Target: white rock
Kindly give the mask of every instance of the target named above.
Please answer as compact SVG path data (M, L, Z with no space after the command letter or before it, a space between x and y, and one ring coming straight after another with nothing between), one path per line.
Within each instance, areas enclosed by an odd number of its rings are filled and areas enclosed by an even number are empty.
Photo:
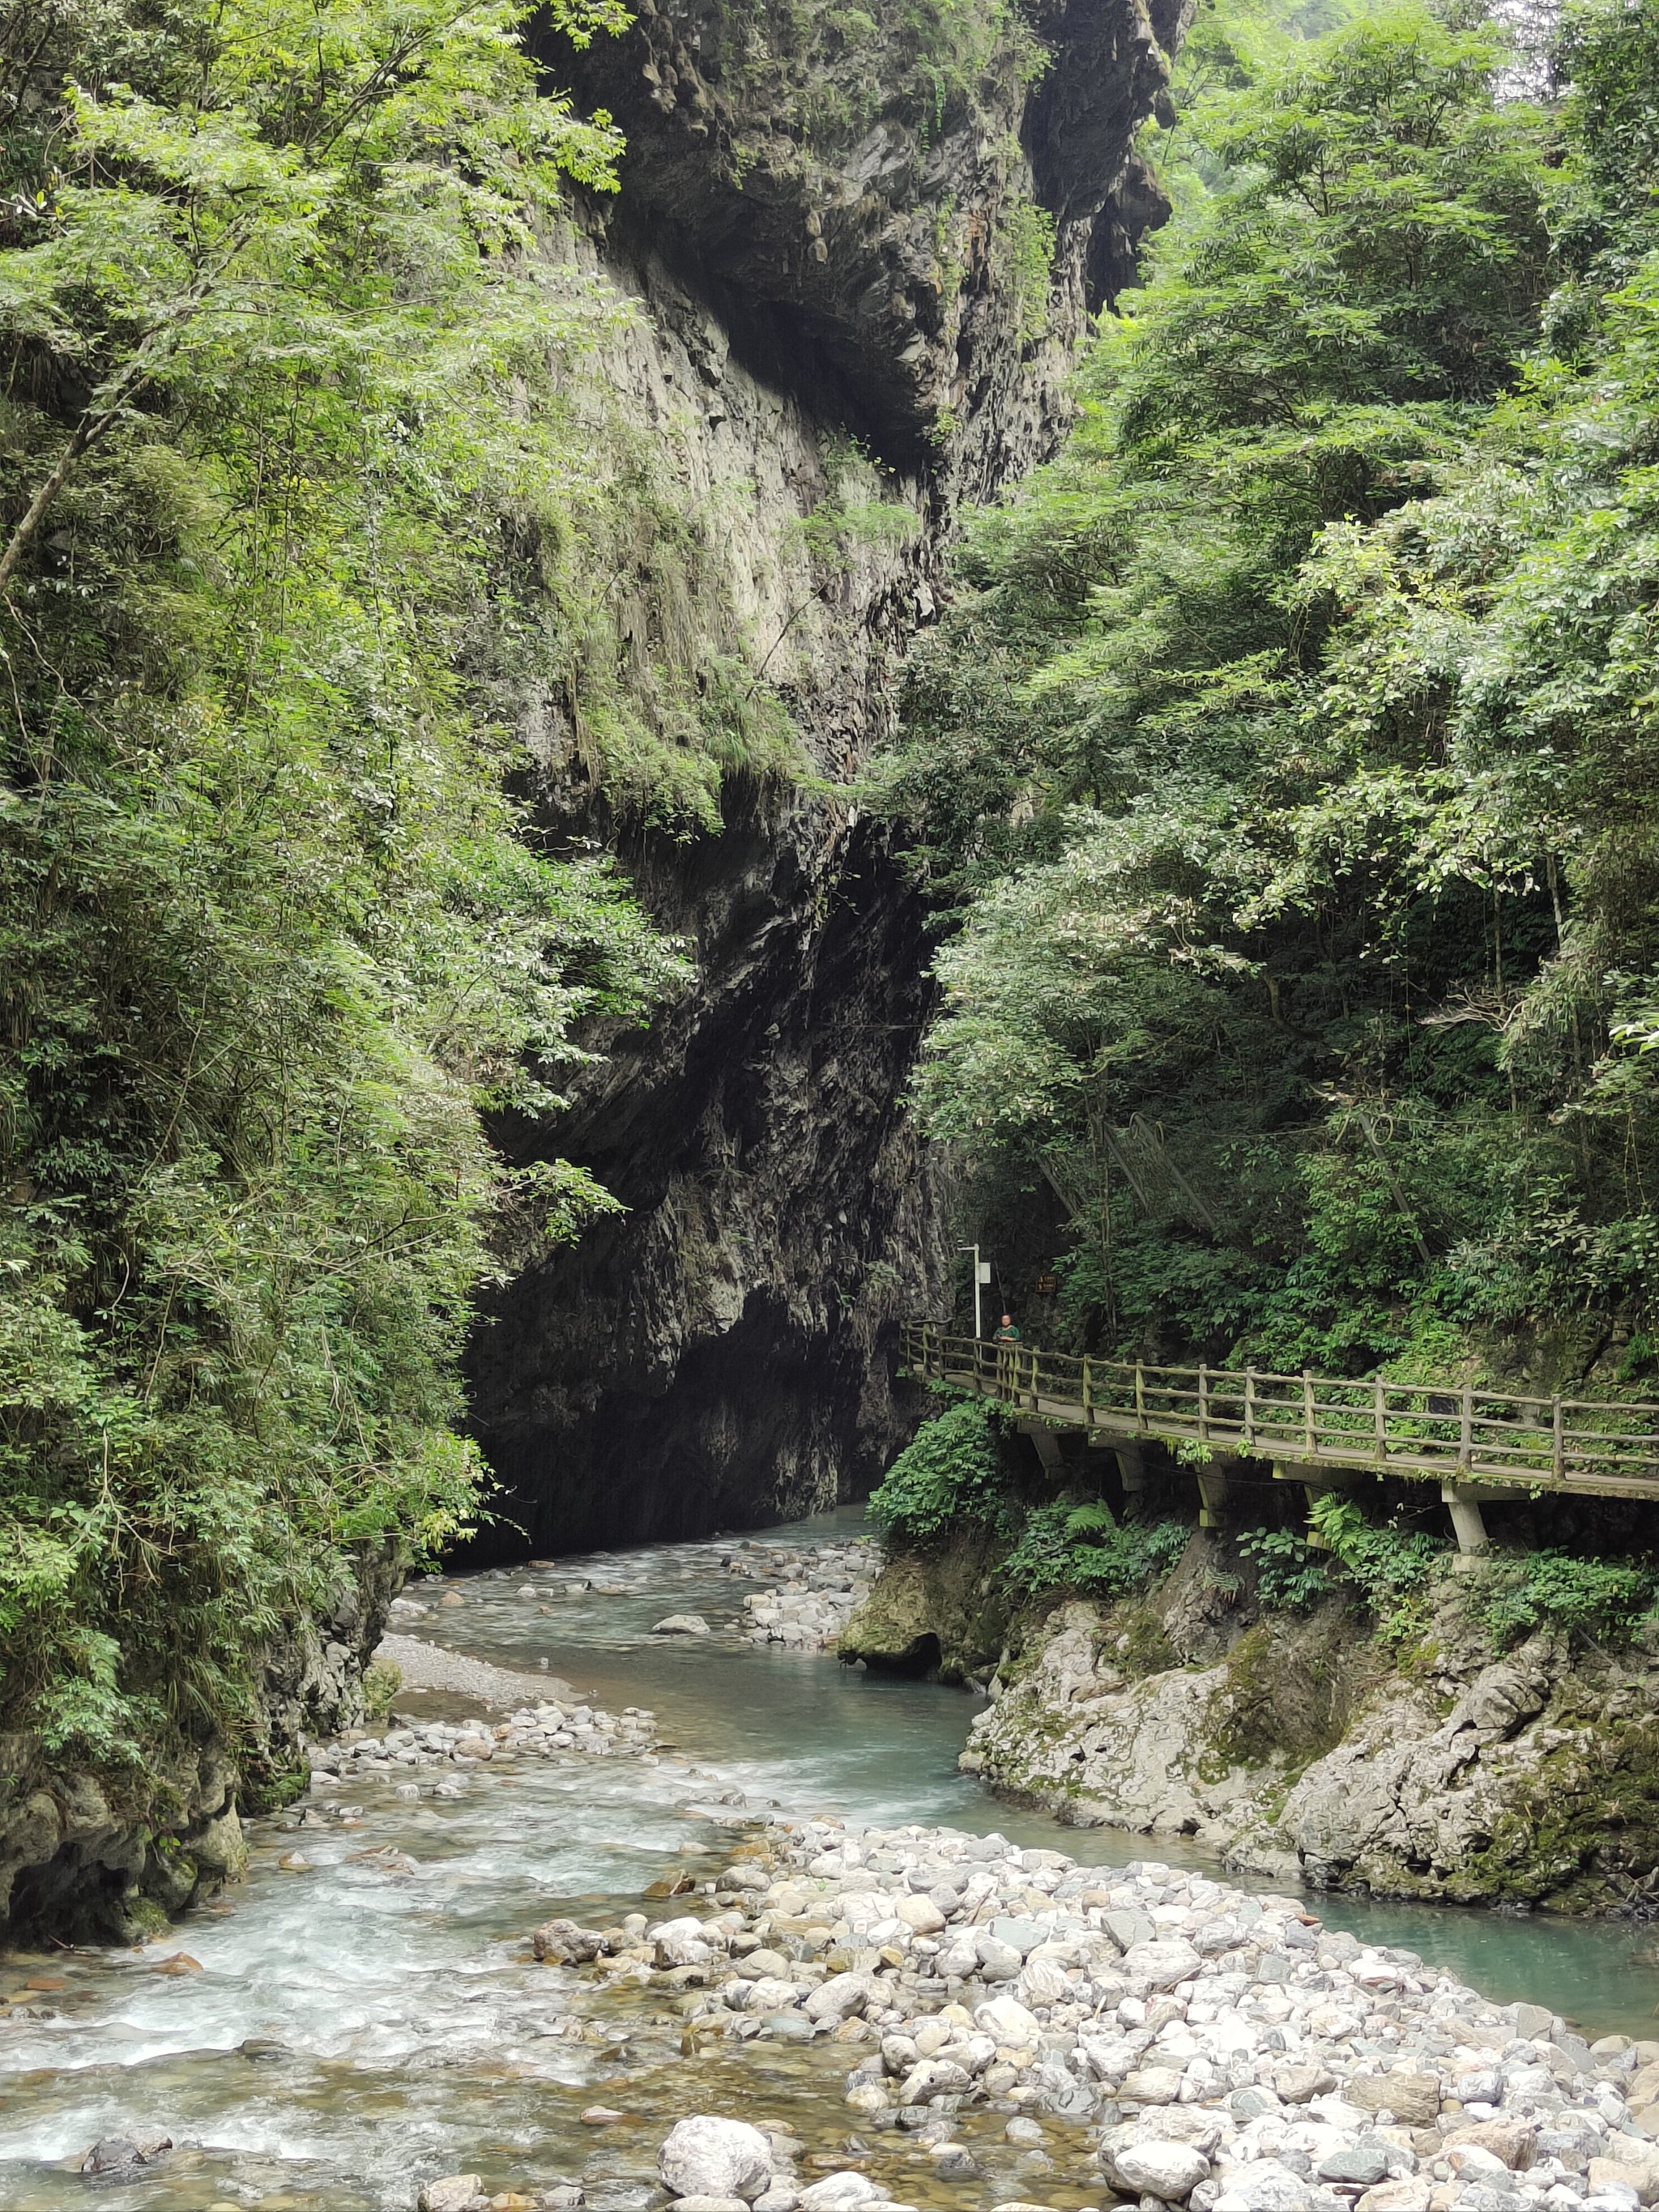
M828 2174L801 2192L799 2202L800 2212L851 2212L851 2209L884 2199L889 2192L866 2175L852 2170Z
M845 1973L831 1977L812 1991L805 2003L806 2016L812 2021L843 2021L862 2012L870 1999L869 1978L857 1973Z
M702 1923L693 1917L685 1917L659 1924L655 1929L647 1930L647 1939L656 1945L660 1963L667 1966L706 1964L714 1955L714 1948L708 1940Z
M1012 2049L1034 2048L1040 2041L1042 2030L1033 2014L1012 1997L1005 1996L986 2001L975 2008L974 2017L981 2031L994 2038L999 2045Z
M772 2165L770 2144L761 2130L744 2122L701 2114L678 2122L659 2149L657 2167L664 2186L675 2197L706 2196L734 2197L751 2201L770 2185Z
M486 2207L489 2201L482 2191L481 2177L475 2175L455 2175L435 2180L422 2187L418 2198L419 2212L476 2212L476 2208Z
M1151 2194L1168 2203L1182 2202L1210 2172L1209 2160L1190 2145L1182 2142L1155 2140L1124 2147L1111 2155L1112 2175L1119 2186L1134 2194Z
M895 1917L916 1934L934 1935L946 1926L945 1916L927 1895L906 1894L896 1900L894 1909Z
M1301 2176L1273 2158L1258 2160L1229 2172L1224 2195L1218 2199L1215 2212L1224 2203L1236 2204L1236 2212L1300 2212L1311 2196L1310 2185Z
M1195 1975L1202 1964L1200 1954L1193 1945L1179 1938L1152 1941L1134 1944L1124 1955L1121 1970L1130 1978L1149 1981L1155 1989L1168 1990Z
M712 1632L708 1623L702 1615L693 1613L672 1615L655 1624L651 1632L654 1635L704 1638L710 1636Z

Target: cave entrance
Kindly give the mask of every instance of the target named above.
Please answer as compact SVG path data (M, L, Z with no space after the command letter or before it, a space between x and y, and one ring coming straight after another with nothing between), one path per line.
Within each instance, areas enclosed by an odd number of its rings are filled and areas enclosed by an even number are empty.
M876 1657L865 1653L865 1664L869 1670L905 1679L938 1680L942 1662L942 1653L939 1636L930 1632L918 1635L902 1653Z

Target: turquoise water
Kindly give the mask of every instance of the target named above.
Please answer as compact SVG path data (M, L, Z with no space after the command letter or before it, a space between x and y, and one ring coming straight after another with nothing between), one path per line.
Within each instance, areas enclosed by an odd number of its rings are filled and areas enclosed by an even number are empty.
M999 1802L955 1765L981 1699L969 1692L839 1668L818 1656L754 1650L726 1638L690 1648L647 1637L670 1595L675 1610L702 1611L713 1626L740 1618L743 1593L765 1582L734 1579L719 1568L720 1555L759 1556L814 1535L854 1535L864 1524L860 1506L750 1540L756 1550L738 1554L737 1540L653 1551L647 1587L623 1595L555 1599L547 1614L511 1595L528 1578L520 1570L468 1583L465 1632L440 1628L437 1638L512 1666L548 1666L599 1692L602 1702L636 1703L656 1710L665 1734L737 1786L793 1809L827 1809L878 1824L919 1820L1062 1849L1083 1863L1118 1864L1143 1857L1219 1869L1216 1856L1180 1838L1138 1837L1108 1829L1078 1830ZM1308 1901L1328 1923L1415 1950L1498 2000L1544 2003L1595 2033L1659 2036L1659 1929L1637 1923L1574 1921L1464 1908L1393 1905L1332 1895ZM611 1553L566 1564L597 1583L640 1571L642 1555ZM457 1617L444 1613L416 1625L423 1633ZM1273 1886L1227 1874L1242 1888Z
M735 1830L771 1808L883 1823L945 1823L1058 1847L1097 1864L1152 1857L1210 1864L1199 1849L1098 1830L1074 1831L999 1804L954 1765L978 1700L957 1689L884 1679L744 1639L743 1594L764 1584L767 1553L858 1525L843 1514L754 1540L763 1572L743 1580L720 1565L733 1542L657 1547L466 1578L460 1604L398 1626L460 1650L571 1681L604 1705L653 1708L668 1751L654 1762L621 1758L475 1772L456 1802L398 1800L389 1779L346 1784L352 1820L293 1832L258 1823L247 1881L143 1952L60 1952L0 1965L0 1996L44 1973L66 1985L0 2022L0 2203L9 2212L67 2212L88 2202L78 2160L99 2136L164 2130L183 2148L148 2179L97 2190L101 2212L376 2212L410 2205L417 2182L438 2172L480 2171L495 2188L650 2169L656 2143L680 2112L716 2109L786 2122L824 2151L846 2142L839 2053L764 2045L689 2051L662 1991L600 1991L577 1973L535 1966L525 1937L553 1911L611 1924L669 1865L707 1875L726 1861ZM1328 1920L1373 1939L1405 1943L1496 1997L1548 2003L1591 2033L1655 2033L1659 1976L1644 1957L1651 1930L1315 1899ZM903 2145L881 2138L872 2155L900 2200L951 2212L1032 2193L1015 2170L953 2193L904 2165ZM1098 2200L1097 2170L1060 2132L1041 2196L1066 2212ZM694 1609L715 1627L707 1642L651 1640L654 1620ZM997 2124L975 2146L992 2173L1010 2155ZM624 2112L600 2137L581 2115L596 2100ZM159 1976L157 1960L185 1950L201 1971Z

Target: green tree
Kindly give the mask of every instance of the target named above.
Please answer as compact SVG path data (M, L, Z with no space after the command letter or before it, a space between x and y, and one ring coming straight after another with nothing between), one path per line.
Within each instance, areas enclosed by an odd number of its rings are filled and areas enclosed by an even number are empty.
M362 1539L434 1548L477 1510L481 1468L458 1432L458 1360L476 1286L503 1240L544 1247L614 1201L568 1164L510 1177L486 1141L486 1114L554 1115L587 1016L637 1019L683 972L604 861L552 860L512 799L514 684L546 614L510 550L556 528L584 469L556 383L611 312L540 246L562 175L610 181L616 134L538 88L512 5L222 0L156 11L127 0L68 0L0 18L0 106L14 118L0 290L7 398L0 408L0 1721L56 1754L106 1762L139 1805L169 1748L218 1740L248 1750L261 1641L326 1585ZM599 5L561 14L579 40L622 20Z
M1560 1121L1559 1040L1574 1018L1558 973L1571 887L1560 774L1515 733L1477 745L1456 559L1471 562L1468 611L1518 550L1536 498L1511 480L1496 509L1470 488L1504 457L1544 370L1523 367L1560 264L1550 228L1580 187L1556 116L1501 94L1506 48L1491 26L1404 6L1249 64L1236 51L1180 126L1194 187L1154 248L1147 285L1105 329L1083 373L1081 418L1060 459L970 532L960 566L967 590L914 674L905 731L877 795L913 824L917 868L961 927L939 956L945 996L920 1088L932 1125L993 1159L1087 1152L1101 1189L1071 1268L1079 1328L1295 1368L1458 1356L1457 1328L1498 1321L1521 1223L1583 1168ZM1158 1156L1151 1176L1123 1165L1133 1124ZM1581 1018L1578 1068L1588 1083L1598 1031Z

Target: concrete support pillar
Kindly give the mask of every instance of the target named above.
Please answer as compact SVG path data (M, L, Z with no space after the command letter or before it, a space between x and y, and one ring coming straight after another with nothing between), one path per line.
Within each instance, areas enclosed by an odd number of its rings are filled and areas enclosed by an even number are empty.
M1113 1447L1121 1483L1124 1516L1127 1519L1136 1518L1141 1511L1148 1486L1142 1448L1138 1441L1115 1442Z
M1460 1555L1473 1556L1484 1553L1488 1547L1488 1538L1480 1505L1484 1493L1469 1485L1445 1481L1442 1486L1442 1496L1449 1514Z
M1226 1462L1212 1462L1210 1466L1197 1469L1197 1478L1200 1502L1200 1527L1214 1529L1224 1525L1228 1493L1228 1476Z
M1065 1462L1060 1437L1056 1431L1040 1420L1024 1420L1017 1425L1020 1432L1030 1439L1045 1473L1054 1474L1064 1470Z

